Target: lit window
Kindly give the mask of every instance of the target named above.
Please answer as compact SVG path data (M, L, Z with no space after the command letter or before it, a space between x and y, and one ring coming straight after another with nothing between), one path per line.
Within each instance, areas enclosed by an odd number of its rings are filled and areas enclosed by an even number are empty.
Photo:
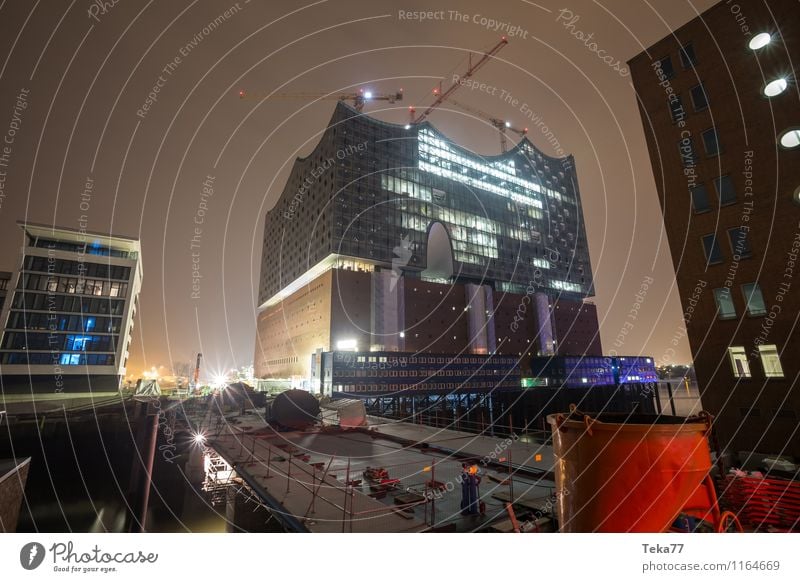
M764 95L768 97L773 97L778 95L784 92L788 86L788 81L784 78L780 78L772 81L766 84L763 90Z
M748 233L748 227L736 227L728 230L728 234L733 254L736 260L744 258L748 258L752 256L752 249L751 249L747 233Z
M750 378L751 376L749 365L744 347L738 346L728 348L728 353L730 360L734 377L741 378Z
M702 133L702 137L706 153L711 156L718 155L720 151L719 145L719 141L717 132L715 128L710 128Z
M715 178L714 183L719 197L720 206L725 206L736 202L736 192L730 175L726 175Z
M784 148L791 149L796 148L800 143L800 129L791 129L784 132L780 137L780 143Z
M764 32L756 35L752 38L748 45L751 50L757 50L769 44L772 38L769 33Z
M689 43L680 48L679 55L683 68L688 69L693 67L696 63L696 58L692 43Z
M703 246L708 264L715 264L723 262L723 256L719 245L715 235L713 233L702 237Z
M735 306L732 299L730 291L728 288L718 288L713 290L719 319L732 319L736 317Z
M767 313L766 307L764 301L762 292L758 283L748 283L741 286L742 291L745 301L748 314L752 316L761 316Z
M707 191L704 185L701 184L689 189L690 191L694 212L698 213L705 212L710 210L710 206Z
M783 378L784 376L777 347L777 346L773 344L767 345L759 345L758 348L764 373L767 378Z

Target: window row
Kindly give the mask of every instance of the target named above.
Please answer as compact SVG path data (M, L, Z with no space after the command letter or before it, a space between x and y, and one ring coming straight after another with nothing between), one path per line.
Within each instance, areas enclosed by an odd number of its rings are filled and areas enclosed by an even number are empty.
M2 349L21 350L81 351L102 352L115 352L115 336L104 335L100 336L94 335L80 335L52 333L39 333L9 331L4 334Z
M728 237L734 260L738 260L748 258L752 256L752 250L750 245L748 233L749 228L744 226L727 229ZM708 265L718 264L724 262L724 256L722 251L716 234L710 234L702 236L702 244Z
M38 237L32 241L31 246L56 250L62 250L66 251L99 256L108 256L133 259L137 258L138 253L134 251L128 251L113 249L92 243L82 243L62 241Z
M473 376L502 376L508 373L508 370L486 369L482 368L476 369L463 369L441 368L439 369L421 369L417 370L411 369L394 370L384 369L349 370L346 372L337 370L337 376L348 377L417 377L428 378L448 376L470 377Z
M741 291L745 302L747 314L751 316L761 316L766 315L767 311L760 285L757 283L749 283L741 285ZM735 305L729 288L728 287L714 289L714 297L719 319L735 319L737 316Z
M734 204L737 200L737 196L733 181L730 175L725 175L715 178L713 181L719 202L719 207ZM701 183L693 187L689 188L693 209L695 213L701 213L710 211L712 207L709 194L705 185Z
M758 354L764 374L766 378L784 378L784 373L782 367L778 350L776 344L763 344L758 346ZM739 378L752 378L749 360L743 346L732 346L728 348L728 353L734 377Z
M681 137L678 143L678 151L684 167L690 167L696 165L699 157L694 146L694 138L690 135ZM717 156L722 152L718 133L715 127L711 127L701 133L702 142L706 153L708 157Z
M100 314L123 315L125 307L125 300L63 295L49 295L45 293L17 292L14 297L12 307L18 309L40 311L72 312L88 314Z
M21 288L28 290L35 290L75 294L116 297L125 297L128 289L128 283L118 282L113 282L106 280L88 279L24 273L21 283Z
M460 383L427 383L421 382L416 384L337 384L332 385L335 392L373 392L427 390L444 390L453 391L466 386ZM515 381L504 381L496 383L492 382L468 382L469 389L481 388L489 390L490 389L505 387L511 387L516 388L520 384L518 379Z
M85 277L107 278L127 281L130 276L130 267L91 262L85 262L36 256L27 256L24 265L25 270L56 274L78 275Z
M0 355L0 364L21 365L58 365L62 366L71 365L115 365L115 356L112 354L75 354L52 352L25 352L21 353L5 352Z
M75 331L106 333L119 333L121 325L121 318L114 317L71 315L47 313L11 311L7 329L30 330Z

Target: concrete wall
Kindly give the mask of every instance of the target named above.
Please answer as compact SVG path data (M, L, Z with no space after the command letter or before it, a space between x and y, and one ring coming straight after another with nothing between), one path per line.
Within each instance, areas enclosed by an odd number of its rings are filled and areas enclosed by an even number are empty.
M0 533L12 533L16 531L17 524L22 502L30 464L30 457L12 464L4 474L0 474ZM4 461L0 459L0 467L3 466Z

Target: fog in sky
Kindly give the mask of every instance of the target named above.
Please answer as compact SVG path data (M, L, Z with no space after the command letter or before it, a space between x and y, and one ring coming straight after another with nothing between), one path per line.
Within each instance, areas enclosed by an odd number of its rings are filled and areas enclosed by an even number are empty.
M17 219L77 228L83 217L89 230L141 237L145 276L128 370L137 377L143 368L193 360L199 350L211 370L253 362L257 290L265 214L278 198L295 157L312 151L336 104L331 100L238 98L241 89L251 96L294 92L405 91L403 102L367 104L367 112L383 120L405 124L408 105L426 106L433 86L466 68L468 52L487 50L505 33L511 42L475 76L484 87L462 87L455 98L470 107L530 128L529 138L548 155L575 155L592 260L604 350L653 356L661 363L689 361L679 300L639 113L625 62L714 3L675 0L575 2L385 1L133 1L106 2L5 0L0 7L0 133L14 127L0 201L0 269L15 269L22 238ZM498 133L483 121L451 105L432 113L430 121L453 140L483 155L499 153ZM87 181L93 181L90 206L83 211L80 205ZM626 322L633 322L621 346L614 346ZM27 92L25 109L14 108L21 92ZM433 11L424 21L414 11Z

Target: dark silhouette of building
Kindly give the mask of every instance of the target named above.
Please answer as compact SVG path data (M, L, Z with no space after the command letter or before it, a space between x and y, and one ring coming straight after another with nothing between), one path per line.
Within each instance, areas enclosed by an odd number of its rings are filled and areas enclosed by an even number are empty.
M740 3L721 2L633 58L629 64L639 104L679 288L698 381L704 406L716 416L715 425L721 444L734 451L754 451L800 455L800 392L797 387L800 346L796 329L800 303L800 123L795 65L800 59L800 30L796 0L772 0Z

